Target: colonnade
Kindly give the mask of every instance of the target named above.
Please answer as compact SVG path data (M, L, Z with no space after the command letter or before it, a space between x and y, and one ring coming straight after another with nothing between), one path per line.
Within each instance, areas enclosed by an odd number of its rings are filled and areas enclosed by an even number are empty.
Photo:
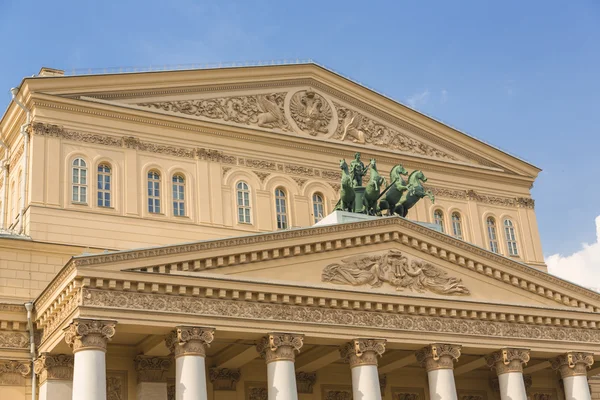
M74 356L42 354L36 362L35 370L40 376L40 400L63 400L71 397L75 400L106 400L106 364L105 355L107 344L114 334L116 322L95 320L76 319L65 331L65 340L73 350ZM175 390L175 400L207 400L206 367L205 363L206 349L214 339L214 328L194 326L178 326L166 337L166 344L174 357L176 371ZM258 343L256 349L267 364L268 400L298 400L295 366L295 355L303 347L303 334L271 332L265 335ZM385 351L386 340L382 339L358 338L345 343L340 349L340 356L349 366L351 371L353 398L359 400L381 400L381 395L378 368L378 359ZM461 356L461 345L433 343L416 352L416 359L427 372L431 399L442 400L458 400L454 376L454 364ZM495 371L498 377L501 400L527 400L522 366L529 361L529 350L520 348L503 348L486 356L487 365ZM551 360L552 368L560 372L564 384L565 400L591 400L586 371L594 361L591 353L569 352ZM135 360L138 375L137 398L148 400L166 400L167 394L166 373L173 362L171 357L158 357L138 356Z

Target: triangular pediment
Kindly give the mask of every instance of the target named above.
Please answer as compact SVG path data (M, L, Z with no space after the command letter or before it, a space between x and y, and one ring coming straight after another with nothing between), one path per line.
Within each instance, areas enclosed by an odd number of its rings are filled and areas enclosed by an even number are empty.
M156 72L144 74L82 77L71 87L57 84L47 89L40 88L39 93L63 97L91 104L96 103L144 113L155 118L178 118L187 123L206 123L229 127L238 134L245 131L248 135L263 133L293 140L302 139L314 144L324 143L389 153L390 157L407 156L487 169L530 177L534 177L540 171L531 165L343 77L316 65L305 65L209 70ZM90 82L86 90L86 79Z
M600 298L597 294L529 267L399 217L392 217L361 222L318 227L179 245L127 251L75 258L74 262L78 268L86 270L109 270L121 272L157 274L167 280L184 276L190 279L211 277L236 281L246 281L275 286L317 288L321 290L360 293L360 296L383 295L444 300L466 300L491 305L513 305L575 309L599 307Z

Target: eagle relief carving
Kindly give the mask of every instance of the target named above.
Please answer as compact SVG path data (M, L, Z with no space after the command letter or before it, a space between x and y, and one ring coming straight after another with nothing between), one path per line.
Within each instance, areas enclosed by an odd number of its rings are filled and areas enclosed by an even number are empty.
M325 267L322 273L322 281L337 284L360 286L368 284L372 287L381 287L385 282L399 290L408 289L419 292L429 291L435 293L445 295L469 295L470 291L463 284L461 279L451 277L443 270L431 264L421 260L410 260L398 250L390 250L383 254L358 255L342 259L340 263L331 264Z
M311 90L295 92L290 101L290 115L300 130L314 136L320 133L327 134L329 131L328 127L333 117L332 109L328 102L320 95Z

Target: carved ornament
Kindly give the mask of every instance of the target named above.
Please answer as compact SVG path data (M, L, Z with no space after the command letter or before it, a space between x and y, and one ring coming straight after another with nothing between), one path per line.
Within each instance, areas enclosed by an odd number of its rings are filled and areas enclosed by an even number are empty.
M432 146L391 128L368 117L359 112L346 107L340 104L334 103L337 110L339 123L335 133L334 138L344 141L350 141L360 144L370 144L379 147L385 147L386 149L397 150L440 159L457 160L455 157Z
M440 369L454 369L454 362L458 360L461 354L461 346L457 345L440 343L435 343L425 347L417 352L416 355L417 361L425 368L427 372Z
M127 371L107 371L106 382L106 400L127 400L127 378Z
M333 117L333 111L327 100L312 90L308 90L296 92L290 99L290 113L291 117L300 130L313 136L320 134L327 134L329 131L328 127Z
M299 334L281 333L270 333L261 339L257 345L257 350L261 357L265 359L267 363L284 360L293 361L295 360L295 352L299 352L303 344L304 336Z
M368 285L374 288L379 287L386 283L400 291L406 289L419 292L429 291L434 293L446 295L469 295L470 291L463 285L461 279L451 277L443 270L427 262L415 259L411 261L398 250L389 250L385 253L361 255L344 258L340 263L333 263L324 268L322 274L322 281L337 284L357 286Z
M224 121L238 124L256 126L263 128L278 129L285 131L291 131L290 127L286 119L283 108L286 92L253 95L245 95L193 100L185 100L139 103L138 106L156 109L164 111Z
M159 357L139 355L134 358L134 363L137 374L137 378L138 382L166 382L166 375L172 364L172 357Z
M187 355L193 355L205 357L206 353L206 349L214 339L215 328L185 326L178 326L165 339L166 345L175 356L176 357Z
M17 349L27 349L29 346L29 336L24 332L4 331L0 331L0 348Z
M209 379L213 386L213 390L232 391L236 391L236 384L241 378L241 374L240 369L220 368L211 368L209 371Z
M31 370L31 365L29 362L15 361L9 361L5 362L0 362L0 385L17 386L22 386L24 383L24 378L30 374Z
M313 393L313 387L316 382L317 378L316 372L302 372L296 372L296 380L298 393L311 394Z
M253 387L249 389L248 398L248 400L268 400L268 389L265 387Z
M74 357L69 355L63 354L53 355L48 353L44 353L34 362L34 372L39 375L39 383L41 384L47 380L59 380L72 381L73 377Z
M79 319L75 319L69 326L64 329L66 343L72 348L74 353L83 350L97 350L106 351L107 343L111 340L115 333L116 321L97 320Z
M353 400L353 395L351 390L326 390L325 393L324 400Z
M587 375L587 371L594 363L593 353L575 352L568 352L557 357L551 360L552 369L560 371L562 379L568 377L581 375L585 376Z
M497 375L513 372L523 373L523 364L525 364L530 360L529 349L513 348L504 348L485 357L488 368L489 367L496 370Z
M378 362L376 358L382 356L385 351L386 339L355 339L340 347L340 353L341 357L345 362L349 364L351 368L367 365L373 365L377 366Z
M268 172L254 171L252 172L260 179L261 183L264 183L265 179L271 175L272 174Z

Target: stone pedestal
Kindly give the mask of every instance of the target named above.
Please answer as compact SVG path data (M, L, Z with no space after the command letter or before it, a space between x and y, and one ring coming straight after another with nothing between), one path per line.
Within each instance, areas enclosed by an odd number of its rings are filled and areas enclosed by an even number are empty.
M523 364L526 364L530 358L528 349L510 348L505 348L486 356L486 360L487 364L490 368L495 369L498 376L501 400L526 400L527 398L523 375Z
M34 369L35 373L39 375L39 400L63 400L72 398L73 384L73 377L74 357L64 354L52 355L44 352L35 362Z
M591 396L587 378L587 369L591 367L594 362L593 353L569 352L551 360L552 369L560 371L562 377L565 395L565 400L590 400Z
M343 345L340 351L341 357L350 365L352 377L353 398L364 400L381 400L381 388L379 380L377 357L381 356L385 351L385 345L386 341L383 339L355 339Z
M173 330L166 339L166 345L175 356L176 372L176 400L207 400L207 391L205 361L205 351L214 338L214 328L200 327L180 326Z
M172 364L172 357L157 357L145 356L139 355L134 360L135 368L137 372L137 383L136 396L138 400L163 400L167 398L167 382L166 375Z
M457 394L453 372L454 362L457 361L461 353L461 346L457 345L436 343L426 347L416 353L417 361L426 369L428 377L429 389L431 399L444 400L457 400Z
M267 363L268 396L268 400L298 400L298 395L296 380L296 375L294 366L295 356L295 352L299 351L303 344L303 335L286 333L270 333L261 339L257 346L257 350Z
M79 319L75 319L73 323L65 329L65 339L67 343L73 350L74 354L73 394L73 400L78 400L82 399L91 400L106 400L106 367L105 354L108 341L114 336L116 321L110 321Z

